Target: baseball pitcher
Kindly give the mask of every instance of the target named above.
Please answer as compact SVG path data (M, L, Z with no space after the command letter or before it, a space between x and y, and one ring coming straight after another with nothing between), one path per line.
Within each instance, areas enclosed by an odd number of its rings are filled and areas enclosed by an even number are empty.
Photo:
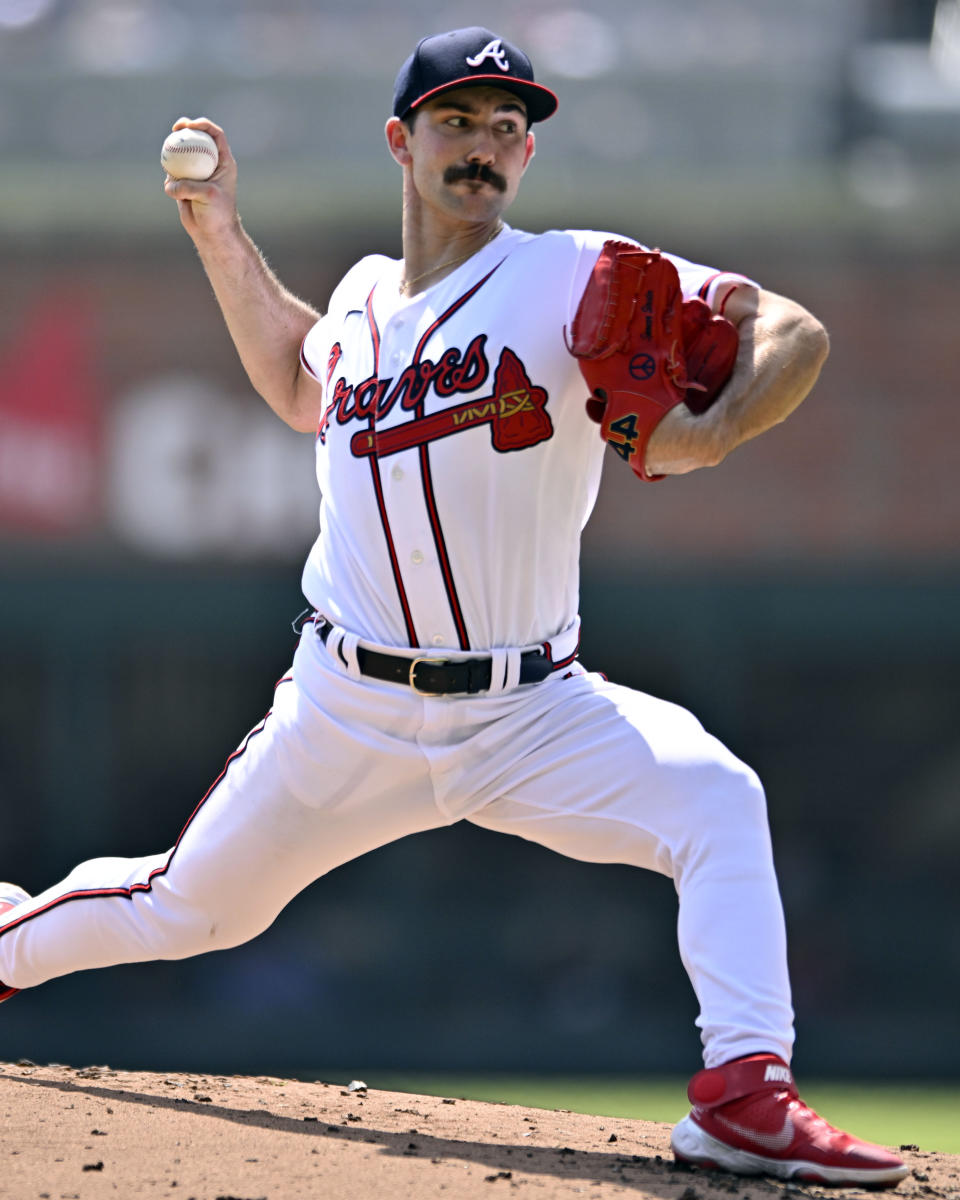
M536 235L510 226L504 218L535 155L534 128L558 107L521 49L486 28L466 28L424 38L399 70L385 141L402 179L402 259L372 253L347 271L322 315L282 287L244 230L236 209L237 166L222 128L207 119L179 121L174 128L204 130L216 143L217 167L207 180L167 179L165 187L199 253L252 386L287 424L315 437L321 527L302 574L306 601L291 669L277 685L272 710L245 737L168 851L140 859L102 858L79 865L66 879L33 898L7 884L0 896L0 987L5 997L68 972L154 958L177 958L240 944L266 928L296 893L336 866L398 837L462 820L529 839L579 860L632 864L671 877L679 898L678 947L699 1003L704 1067L689 1084L690 1111L672 1134L677 1159L731 1170L851 1186L896 1184L907 1172L897 1155L831 1127L800 1100L789 1066L794 1037L784 929L762 788L757 776L684 709L592 674L579 660L578 567L580 536L594 503L608 445L638 476L636 487L719 463L736 447L785 419L812 389L827 353L827 334L806 310L738 273L706 267L609 232L562 229Z

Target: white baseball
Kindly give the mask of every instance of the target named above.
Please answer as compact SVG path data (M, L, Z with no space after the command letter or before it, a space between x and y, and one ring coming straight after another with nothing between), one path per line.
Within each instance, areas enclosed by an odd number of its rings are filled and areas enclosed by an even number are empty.
M163 143L161 154L161 165L172 178L200 181L207 180L214 172L218 164L218 151L214 139L204 131L191 128L183 128L170 134Z

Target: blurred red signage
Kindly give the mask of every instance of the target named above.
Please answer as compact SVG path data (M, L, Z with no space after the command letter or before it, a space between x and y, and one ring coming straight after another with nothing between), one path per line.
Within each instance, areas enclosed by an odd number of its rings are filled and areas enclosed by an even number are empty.
M0 527L9 531L69 535L88 531L100 519L103 440L102 397L96 382L89 296L69 289L44 298L25 313L21 328L0 354Z

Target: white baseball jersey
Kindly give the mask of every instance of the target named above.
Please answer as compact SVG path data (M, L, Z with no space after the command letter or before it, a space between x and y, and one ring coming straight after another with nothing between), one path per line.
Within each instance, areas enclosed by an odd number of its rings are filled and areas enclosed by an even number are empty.
M377 645L469 651L556 644L566 653L576 646L580 536L597 496L605 445L585 412L586 384L564 341L603 242L618 235L588 231L553 231L537 236L506 226L494 240L446 278L412 298L399 293L403 262L377 255L364 258L349 271L331 298L328 312L307 335L302 348L302 365L326 390L316 444L322 527L304 570L303 593L330 621ZM678 269L685 299L698 294L710 304L717 288L742 279L669 255Z

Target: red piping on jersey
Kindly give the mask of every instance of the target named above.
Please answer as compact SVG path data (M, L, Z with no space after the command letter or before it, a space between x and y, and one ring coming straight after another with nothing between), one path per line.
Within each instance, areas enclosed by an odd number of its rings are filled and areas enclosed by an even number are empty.
M461 607L455 585L443 534L437 511L431 476L427 443L419 447L419 456L423 489L428 514L449 604L457 632L458 641L462 650L470 650L470 644Z
M733 283L733 285L728 289L720 306L718 315L723 316L725 308L730 299L737 289L743 285L739 283Z
M413 361L418 363L427 343L434 332L468 301L490 278L506 259L501 259L490 271L456 301L442 314L438 317L422 336L415 350Z
M299 357L301 366L305 369L312 378L318 382L322 382L313 370L305 355L304 348L306 340L306 334L301 343Z
M706 302L709 290L712 284L726 272L714 272L701 286L698 292L698 297Z
M697 294L700 299L706 301L710 289L717 281L731 273L724 271L720 271L713 274L702 284ZM731 276L731 286L724 297L717 314L722 315L728 301L735 290L744 285L747 281L741 277Z
M81 899L118 897L131 901L136 893L151 892L153 880L165 874L169 869L184 837L194 820L226 775L230 765L244 754L252 739L263 731L271 714L271 709L259 724L250 731L239 748L228 758L222 771L192 812L164 863L150 872L146 880L126 887L85 889L69 892L50 901L41 907L16 919L0 928L0 936L67 902ZM8 993L0 993L0 1000L7 998L8 994L14 994L17 989L10 989Z
M378 327L374 316L372 303L375 284L368 295L365 307L366 314L373 344L374 365L373 376L379 379L379 357L381 341Z
M380 517L399 601L403 614L410 648L420 648L411 610L401 575L398 558L387 514L380 475L379 462L376 450L376 404L368 420L374 448L370 458L372 479ZM373 376L379 380L379 359L381 340L373 309L374 286L369 293L366 303L366 315L373 345Z
M463 651L471 648L462 609L457 593L452 570L439 516L430 469L428 443L420 445L419 456L423 489L427 509L444 584L460 647ZM436 330L468 302L499 268L506 259L501 259L492 269L436 319L424 333L417 345L413 361L419 362L429 340ZM422 398L414 408L414 420L422 420L425 416Z

